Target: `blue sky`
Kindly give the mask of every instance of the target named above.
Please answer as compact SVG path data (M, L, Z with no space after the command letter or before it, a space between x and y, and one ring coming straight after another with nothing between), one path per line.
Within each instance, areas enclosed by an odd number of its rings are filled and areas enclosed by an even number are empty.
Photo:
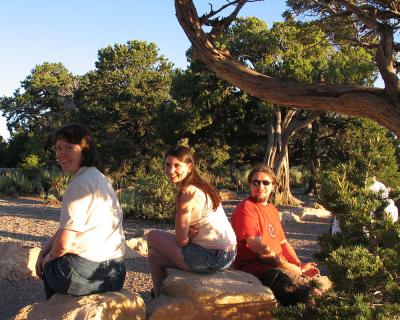
M97 58L97 50L116 43L122 44L130 40L139 40L156 43L161 53L178 67L185 68L186 64L185 52L190 45L175 16L174 0L38 0L32 1L20 0L0 1L0 11L2 15L0 22L0 38L3 44L0 53L0 96L10 96L36 65L46 62L61 62L71 72L75 75L81 75L93 69ZM274 21L282 20L281 15L284 10L284 1L272 0L266 0L259 2L247 4L242 11L241 16L256 16L266 21L270 27ZM4 117L0 117L0 136L9 137ZM199 12L209 7L208 0L195 0ZM217 4L224 4L224 0L212 1Z

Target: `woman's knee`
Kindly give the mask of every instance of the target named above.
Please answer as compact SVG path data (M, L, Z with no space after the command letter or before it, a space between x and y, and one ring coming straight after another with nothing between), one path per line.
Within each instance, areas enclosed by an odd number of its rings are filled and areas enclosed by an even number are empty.
M161 230L152 230L147 233L146 237L149 249L151 247L157 247L157 244L161 243L165 243L166 238L170 235L166 232Z

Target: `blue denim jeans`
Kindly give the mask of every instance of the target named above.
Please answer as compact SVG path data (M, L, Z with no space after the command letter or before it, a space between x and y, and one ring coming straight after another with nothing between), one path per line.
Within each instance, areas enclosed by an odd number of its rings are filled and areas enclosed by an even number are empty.
M67 254L59 258L52 260L45 265L43 275L43 279L47 300L56 292L78 296L102 292L122 290L126 274L126 269L122 258L109 260L102 262L94 262L74 254Z
M192 272L199 273L212 273L217 271L221 271L229 268L233 262L236 256L236 250L228 251L223 250L219 249L208 249L193 243L191 243L186 246L182 247L182 254L186 263Z

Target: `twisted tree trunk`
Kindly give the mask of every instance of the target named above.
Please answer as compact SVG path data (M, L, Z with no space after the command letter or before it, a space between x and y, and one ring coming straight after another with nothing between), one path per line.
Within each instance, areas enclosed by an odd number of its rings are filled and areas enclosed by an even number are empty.
M294 133L294 132L311 124L318 116L317 114L310 114L302 119L298 115L299 111L293 109L277 108L272 119L269 121L268 142L263 162L272 167L276 175L278 183L278 187L275 194L275 202L290 205L298 205L303 203L291 193L289 169L289 160L288 147L289 139Z

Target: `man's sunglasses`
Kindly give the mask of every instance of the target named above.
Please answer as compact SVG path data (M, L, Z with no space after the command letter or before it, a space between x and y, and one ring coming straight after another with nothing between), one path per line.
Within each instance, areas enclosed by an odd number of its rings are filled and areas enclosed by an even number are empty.
M272 184L272 182L268 180L255 180L257 179L253 180L252 181L251 183L255 186L260 186L262 184L263 186L267 186L271 184Z

